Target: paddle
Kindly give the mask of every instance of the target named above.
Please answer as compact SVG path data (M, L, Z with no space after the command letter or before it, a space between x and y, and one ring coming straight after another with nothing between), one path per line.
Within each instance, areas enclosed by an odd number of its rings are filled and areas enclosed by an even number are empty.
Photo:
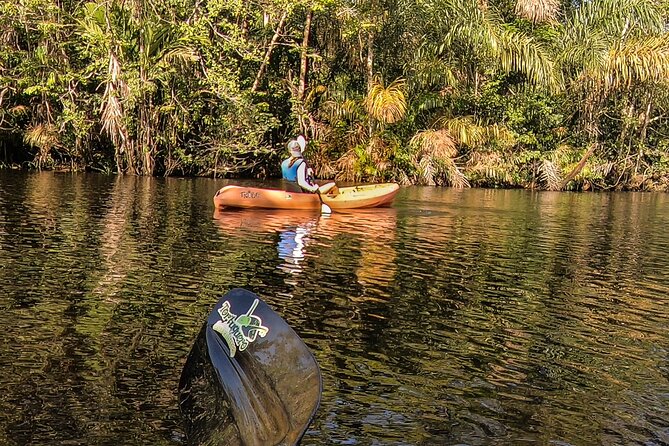
M330 214L332 213L332 209L326 204L324 202L321 195L320 189L318 189L317 192L316 192L319 198L319 200L321 204L321 213L324 214Z
M233 289L220 299L209 315L188 356L180 381L180 408L186 422L187 444L238 445L294 445L298 443L311 421L319 405L322 386L320 371L317 362L305 344L286 322L255 294L243 289Z
M324 203L321 193L319 185L316 185L317 188L315 192L318 196L319 200L321 204L321 213L324 214L330 214L332 213L332 209L328 205ZM313 182L313 179L311 174L310 173L311 169L308 169L307 173L309 182ZM302 139L304 139L303 136Z

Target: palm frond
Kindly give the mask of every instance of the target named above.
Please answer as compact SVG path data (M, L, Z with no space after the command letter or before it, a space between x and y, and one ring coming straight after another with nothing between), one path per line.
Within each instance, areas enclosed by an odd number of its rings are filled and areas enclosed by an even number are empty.
M610 52L603 71L593 73L603 85L606 90L614 90L622 88L630 88L632 84L659 83L667 82L669 78L669 34L661 37L651 37L632 39L615 44Z
M480 8L474 1L458 0L452 2L448 2L441 17L435 19L440 21L444 31L442 33L445 37L442 42L442 46L446 48L462 45L476 53L481 60L489 60L498 62L498 68L506 72L518 72L524 74L531 84L545 86L554 90L560 85L560 77L550 50L544 43L520 29L504 21L498 11L494 8Z
M116 147L121 147L127 136L124 122L125 112L121 100L128 95L128 90L127 86L121 77L121 67L117 57L114 53L110 53L109 58L108 77L101 107L102 114L101 118L102 124L102 130L107 133Z
M412 106L412 110L415 112L421 112L428 111L445 107L450 103L451 99L449 96L443 93L427 93L415 97Z
M487 141L487 132L486 128L475 121L473 117L469 116L465 116L463 117L450 118L446 117L437 120L436 125L446 130L456 143L472 147L480 145Z
M338 173L336 177L337 180L346 181L354 181L358 179L358 172L356 166L358 158L354 149L349 149L336 161Z
M385 178L392 167L390 160L391 155L397 150L398 141L392 138L387 140L378 135L372 135L355 145L349 145L350 149L348 150L336 161L339 172L336 179L347 181L356 181L363 180L376 181Z
M425 156L418 161L418 166L419 182L426 185L431 186L437 185L436 184L435 178L437 174L437 169L434 162L434 158L430 156Z
M404 91L406 83L404 79L398 79L392 82L388 87L384 87L380 80L376 79L373 83L364 101L364 105L369 115L378 121L387 124L396 123L405 117L407 105Z
M447 179L451 186L455 188L470 188L470 183L464 174L462 173L453 159L448 159L446 160L442 160Z
M558 62L564 67L564 71L577 80L576 84L584 91L599 95L616 84L625 84L629 79L649 77L656 67L664 65L663 59L666 53L666 34L664 30L664 13L659 3L652 0L599 0L580 3L567 18L561 37L556 40L559 49ZM661 69L657 74L657 78L664 76Z
M118 147L120 146L124 137L123 125L122 120L124 115L122 106L116 94L112 93L112 87L106 92L102 112L102 128L110 137L114 145Z
M328 84L327 88L324 87L320 90L323 92L322 101L318 109L318 114L321 119L328 122L334 127L339 127L340 121L348 121L352 123L358 123L364 119L365 112L361 104L362 101L350 86L350 79L346 76L337 76L333 81Z
M513 179L510 172L513 172L513 167L509 161L509 158L502 153L498 152L474 150L471 154L466 166L466 172L490 182L500 182L508 184L513 184Z
M661 3L653 0L598 0L596 1L582 1L579 5L567 19L565 29L569 32L578 34L587 29L598 30L616 39L620 39L636 33L641 29L646 33L652 33L661 34L664 29L664 14Z
M24 142L39 149L44 154L48 153L49 151L59 143L59 137L57 129L54 124L37 124L29 127L24 134Z
M539 167L539 177L541 181L545 184L548 190L559 190L559 187L562 180L561 175L560 168L552 161L548 159L543 159Z
M556 60L565 72L572 76L577 76L583 70L594 70L601 69L605 64L610 45L609 38L601 31L594 29L582 29L578 32L565 32L560 38L556 39L559 50Z
M326 100L319 109L319 111L322 117L334 123L341 120L357 121L361 115L361 111L356 101L351 99L347 99L342 102L338 102L334 100Z
M492 45L503 69L507 72L515 71L526 75L532 84L545 86L555 91L561 83L554 59L547 48L533 37L510 26L505 26L495 37L496 41Z
M414 162L417 167L420 184L433 185L449 184L454 187L460 188L465 187L469 187L469 183L464 174L460 171L453 158L457 155L456 142L448 130L444 129L438 130L424 130L417 133L410 141L410 145L414 151Z
M434 88L443 89L449 87L455 87L458 82L456 71L458 71L453 65L443 58L443 47L435 45L431 42L422 45L418 50L412 62L405 67L406 72L411 73L410 80L410 87L414 90L420 91L430 87Z
M516 2L515 11L517 15L526 19L534 23L555 22L560 11L560 2L557 0L517 0Z
M169 64L173 64L177 62L182 63L188 63L195 62L199 60L199 56L197 52L194 48L187 46L175 46L177 47L170 48L165 51L161 58L164 61Z
M494 141L500 145L504 147L511 147L516 143L516 139L514 134L506 125L500 124L493 124L485 127L486 139L489 141Z
M436 158L451 158L457 155L456 143L448 130L441 129L443 130L424 130L417 133L410 141L410 145L416 148L417 152L422 155L429 155Z

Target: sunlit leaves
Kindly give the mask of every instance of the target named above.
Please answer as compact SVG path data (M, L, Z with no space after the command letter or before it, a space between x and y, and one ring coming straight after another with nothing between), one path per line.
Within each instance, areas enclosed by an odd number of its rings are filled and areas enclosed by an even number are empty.
M628 89L635 84L658 83L667 83L669 79L669 35L658 37L636 38L617 42L611 47L602 70L592 74L605 90L612 90L622 88Z
M125 118L125 112L122 100L128 96L128 88L126 83L121 78L121 70L119 62L114 53L109 55L108 76L102 103L102 113L101 118L102 130L106 132L111 139L113 143L119 150L123 148L125 142L128 136L124 120Z
M29 145L37 148L38 150L34 160L38 168L41 168L43 163L48 163L51 159L50 154L51 150L59 144L59 135L57 129L53 124L45 123L41 123L39 124L31 125L26 131L24 135L24 142Z
M581 36L591 30L598 30L609 36L616 38L624 38L631 35L660 33L664 31L664 25L662 5L660 1L652 0L592 0L579 3L568 16L565 25L566 33L575 36Z
M48 124L37 124L29 127L24 137L25 142L33 146L46 151L55 146L58 142L58 132L54 125Z
M557 90L560 83L554 60L550 53L549 49L532 37L510 27L506 27L497 34L497 42L493 47L497 49L495 53L503 69L507 72L517 71L526 74L531 83L544 87L550 90Z
M375 79L370 90L367 95L364 104L367 111L371 117L385 124L390 124L395 123L402 119L405 115L407 106L404 91L405 87L405 83L404 79L397 79L385 88L379 79Z
M396 179L442 185L486 184L556 188L589 146L597 148L568 186L595 184L620 183L645 175L660 179L666 152L669 64L667 3L654 0L595 0L571 2L552 0L511 0L503 2L472 0L416 1L265 0L251 4L243 1L74 2L47 0L0 1L0 131L29 155L50 145L42 124L59 130L56 153L69 145L85 148L80 164L115 153L133 158L119 163L119 171L134 165L140 173L147 151L166 172L229 174L249 165L254 175L275 175L271 146L277 146L298 129L308 133L319 173L355 180ZM265 58L267 66L255 95L249 91ZM312 33L305 38L306 16ZM277 34L273 52L266 51Z
M518 72L524 74L531 85L556 90L561 83L550 48L542 41L509 23L505 23L498 11L491 7L481 8L475 0L450 0L429 5L425 11L432 19L422 45L416 53L416 60L412 66L412 70L416 70L424 60L430 60L428 56L439 59L449 66L458 66L452 62L460 60L460 74L450 76L450 79L463 78L473 83L482 73L494 70L507 73ZM430 73L430 65L425 65L425 74ZM449 80L444 85L454 84ZM435 39L440 45L434 44Z
M467 164L466 169L469 176L479 184L493 184L510 185L514 184L514 180L513 175L517 170L512 158L505 154L497 151L489 150L485 151L481 150L472 152Z
M542 182L546 185L546 189L551 190L558 190L561 182L561 174L559 166L556 165L556 163L548 159L543 159L539 167L539 177Z
M405 71L410 74L409 81L412 90L416 92L428 91L432 89L442 90L451 87L456 87L458 82L458 70L453 62L444 58L442 53L443 49L435 46L432 42L424 42L415 54L415 59L405 66Z
M473 147L479 147L491 141L496 141L505 147L512 145L514 141L513 135L505 126L497 124L488 125L488 126L476 121L472 116L462 116L453 118L445 117L437 120L436 125L446 130L454 141L458 144Z

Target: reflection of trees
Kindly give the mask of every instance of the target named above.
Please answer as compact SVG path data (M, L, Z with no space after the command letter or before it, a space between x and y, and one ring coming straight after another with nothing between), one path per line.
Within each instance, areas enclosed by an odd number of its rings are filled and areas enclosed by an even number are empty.
M0 237L0 259L11 259L11 268L0 268L1 300L6 316L0 326L6 340L0 349L5 379L0 385L4 397L0 403L3 414L1 442L34 442L45 444L78 439L85 442L137 443L146 440L154 444L171 442L172 430L179 429L175 390L181 364L199 322L199 309L187 305L200 295L202 271L208 270L209 227L192 222L207 222L209 209L186 205L194 200L192 182L83 175L42 174L19 177L28 180L15 186L11 196L3 195L0 201L11 200L6 209L23 209L9 214L3 226L9 237Z
M651 235L642 233L654 227L645 207L626 199L610 204L611 196L586 196L595 203L573 202L585 196L543 194L523 198L513 191L493 192L496 201L516 194L511 203L486 203L488 191L472 191L483 203L478 207L454 202L457 219L444 215L402 218L399 222L398 274L381 320L367 318L349 338L342 342L338 357L347 358L352 352L367 356L364 365L376 369L371 382L365 378L348 389L375 394L387 387L391 400L406 404L395 409L401 413L411 412L411 401L428 401L436 395L433 414L442 414L429 429L443 434L446 414L455 418L453 426L467 424L487 435L506 432L506 426L533 425L546 432L546 441L554 437L558 419L599 400L620 401L619 393L633 390L636 380L654 373L639 374L642 350L637 343L648 333L638 332L644 325L638 317L654 313L658 303L641 295L634 277L649 260L638 241ZM577 420L572 432L591 430L584 436L597 439L602 425L579 426ZM379 403L354 391L360 406ZM338 363L353 376L359 375L358 365ZM659 319L651 331L657 333L651 342L661 342ZM548 398L551 406L533 403ZM586 395L577 389L596 389ZM615 420L600 412L601 419Z
M85 175L18 175L9 183L0 174L0 302L6 316L0 320L0 362L5 378L0 384L0 442L54 443L73 438L123 443L165 443L180 430L175 395L181 366L203 317L219 295L236 285L252 289L277 310L311 347L324 371L325 390L315 429L323 443L373 437L415 443L484 443L492 437L517 438L521 432L541 444L557 438L577 442L577 432L597 443L633 443L630 425L637 424L639 437L652 438L652 427L669 416L659 396L667 386L667 288L666 197L662 195L557 194L532 192L409 188L395 209L369 214L331 215L312 231L297 280L289 284L277 253L278 227L262 230L262 220L230 231L211 221L211 183L187 180L152 180ZM582 424L587 405L590 424Z
M278 234L284 230L311 222L313 227L309 235L309 244L302 265L302 274L296 277L287 277L276 283L266 278L259 292L307 342L316 356L322 369L331 374L335 371L349 369L341 352L346 346L348 339L368 330L366 323L370 311L379 315L384 312L385 303L389 298L389 287L395 275L396 262L395 247L397 214L395 209L376 209L346 213L336 213L324 218L310 212L308 216L292 212L233 211L217 214L215 220L221 233L233 243L246 243L246 253L252 254L252 245L256 245L255 263L262 262L268 268L273 264L267 261L267 253L259 251L267 241L278 242ZM336 400L339 390L326 382L322 401L326 411L328 402ZM222 261L216 260L212 264L221 265ZM219 274L214 269L209 275ZM282 279L276 272L271 275Z
M659 402L643 390L643 382L663 382L654 360L642 356L651 344L661 344L667 333L659 319L658 285L639 278L640 271L666 281L660 266L667 253L648 251L640 241L653 237L656 206L623 196L550 194L510 191L436 192L429 203L420 203L421 213L403 212L397 218L393 265L396 273L384 284L362 285L356 278L361 256L357 239L345 231L330 237L308 267L303 289L294 297L303 310L295 312L293 302L278 301L314 349L327 378L320 421L337 428L324 429L332 441L366 437L392 438L387 426L401 424L406 438L420 438L425 432L455 442L499 435L512 437L530 425L541 442L582 432L606 443L601 427L626 418L643 417L642 405L627 402L630 393ZM579 422L587 405L592 406L598 422L583 427ZM601 404L602 399L619 403L610 415ZM359 424L346 417L365 412L370 416ZM389 299L358 298L382 293ZM647 328L642 318L657 314ZM633 435L623 426L621 436Z

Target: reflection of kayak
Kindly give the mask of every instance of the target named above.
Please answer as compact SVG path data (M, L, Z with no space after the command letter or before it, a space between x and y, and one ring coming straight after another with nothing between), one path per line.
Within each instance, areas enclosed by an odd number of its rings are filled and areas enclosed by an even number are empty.
M226 234L231 235L238 233L247 234L251 232L281 232L287 230L293 230L297 227L309 227L311 232L316 232L325 237L329 238L342 232L370 235L374 238L382 237L394 232L396 228L397 210L392 207L377 207L379 208L362 209L352 212L340 212L331 214L324 218L320 215L309 210L227 209L216 209L213 214L214 223Z
M225 207L246 208L292 209L320 209L321 203L317 194L291 192L287 191L229 185L219 190L214 197L214 202L216 209ZM340 188L338 195L322 194L323 202L328 205L334 210L348 209L367 208L389 205L399 190L399 186L395 183L384 183Z
M354 246L361 258L356 273L359 283L368 284L375 283L384 289L396 276L396 247L398 209L393 207L378 207L347 212L337 212L324 216L311 210L221 209L214 210L213 221L229 242L246 246L250 240L272 241L277 244L278 255L282 262L277 268L290 274L299 274L306 266L302 263L313 249L312 255L327 252L329 247L340 246ZM342 233L351 236L341 238ZM326 258L330 259L327 254L321 254Z

